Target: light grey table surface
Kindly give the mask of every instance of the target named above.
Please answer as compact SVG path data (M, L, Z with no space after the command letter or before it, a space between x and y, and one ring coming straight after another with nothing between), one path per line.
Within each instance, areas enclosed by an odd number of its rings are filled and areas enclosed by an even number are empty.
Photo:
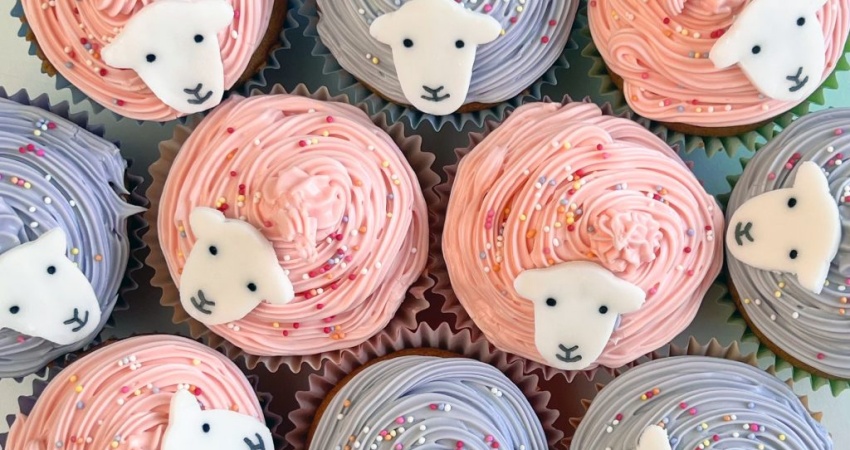
M0 83L10 94L24 88L34 97L46 92L53 104L72 100L69 89L57 90L54 79L40 73L40 60L28 54L29 43L17 35L21 23L8 14L16 0L0 0ZM91 123L105 126L107 138L120 142L125 156L135 161L132 172L147 177L147 167L158 158L157 142L170 138L174 123L158 124L119 120L109 112L94 113L88 100L70 106L72 112L89 111ZM139 332L186 333L186 328L170 323L171 311L158 307L159 292L148 285L150 270L143 270L138 279L142 287L127 297L131 310L115 313L116 328L105 331L104 337L122 337ZM284 69L265 75L289 88L302 81L312 88L327 84L329 79L320 74L324 60L311 55L313 41L300 35L303 29L290 32L291 49L280 49L275 56L285 62ZM696 321L674 341L683 345L689 336L694 336L704 343L714 337L725 345L742 338L745 326L728 321L733 309L731 303L716 301L723 290L719 285L709 293ZM808 382L795 383L795 391L810 398L811 410L824 412L824 423L834 437L836 449L850 449L850 389L835 397L827 386L813 392ZM710 158L698 150L683 156L694 163L694 170L712 194L728 193L727 175L739 173L741 169L739 158L747 154L717 154ZM437 155L437 166L451 164L455 161L453 148L466 146L468 132L480 131L473 123L459 131L447 126L438 132L426 125L414 131L406 124L408 133L422 134L424 149ZM591 94L596 102L616 100L599 94L599 82L583 75L590 69L590 62L577 57L568 73L559 73L559 86L547 87L543 92L556 99L568 93L576 99ZM256 371L262 378L261 388L273 391L275 412L284 416L294 407L293 390L304 387L304 377L285 373L271 374ZM563 416L580 413L575 406L577 397L589 397L594 384L580 379L570 385L563 383L546 384L553 392L555 404L572 405L561 410ZM19 383L13 380L0 380L0 417L17 413L17 396L31 393L32 376ZM838 91L827 91L827 103L834 106L850 106L850 74L845 72L838 77L844 87ZM746 341L742 346L743 351L755 351L756 344ZM765 368L774 361L763 357L760 361ZM0 420L0 433L7 431L5 420ZM790 370L783 370L778 375L784 378L790 377ZM288 432L288 421L284 420L281 431ZM564 427L566 416L557 422Z

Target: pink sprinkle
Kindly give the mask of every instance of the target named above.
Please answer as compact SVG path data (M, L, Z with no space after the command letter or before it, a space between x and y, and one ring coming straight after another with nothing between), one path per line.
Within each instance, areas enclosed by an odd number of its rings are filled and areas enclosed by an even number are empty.
M241 13L240 9L234 9L234 20L238 20L240 18L241 14Z
M493 449L497 449L500 448L500 444L497 442L493 442L491 445L491 446Z
M490 12L492 11L492 5L488 5L490 4L486 5L485 4L484 11L489 13Z
M55 129L57 126L54 122L50 122L47 124L47 128L51 130Z
M320 310L324 308L324 304L320 304L322 303L316 305L316 309Z
M835 135L838 136L842 135L843 133L843 129L839 129L841 128L835 130Z
M235 131L236 130L232 127L228 127L226 130L227 133L230 134L234 133Z
M649 73L645 72L641 74L641 78L644 79L648 79L649 77Z
M716 442L720 440L720 436L715 434L714 436L713 434L712 440Z
M203 393L202 389L199 387L195 387L194 395L197 396L201 396Z
M623 417L623 415L622 413L618 413L615 417L615 420L620 421L622 421Z
M19 147L19 153L26 153L26 151L27 151L25 147Z
M327 123L332 123L334 122L334 118L331 116L327 116L326 119Z
M402 417L398 417L395 422L398 424L403 424L405 421L406 420Z
M301 147L305 147L307 146L307 142L304 140L300 140L298 144Z
M465 448L464 447L464 443L462 441L458 441L456 444L456 448L459 449Z
M491 435L487 435L484 440L488 443L492 442L494 439L495 438Z
M287 330L283 330L282 333L283 336L285 337L289 335L289 331Z
M689 412L689 414L693 416L694 415L698 412L697 411L695 408L691 408L688 412Z
M382 437L387 435L389 433L385 430L383 430L379 433Z
M604 148L602 144L597 144L596 149L598 151L604 150L602 149Z
M129 392L129 388L128 386L124 386L120 389L121 393L125 393L125 394Z
M36 155L39 157L43 157L45 155L45 151L41 149L40 149L36 151Z
M541 43L544 44L548 44L550 42L550 38L547 36L543 36L541 39Z
M817 355L817 359L820 360L826 359L825 358L826 356L822 353L818 353Z
M557 21L553 19L549 21L549 26L553 27L557 25Z
M756 424L751 424L750 426L750 430L753 431L758 431L759 429L758 425Z
M437 409L437 405L435 404L430 404L429 407L431 410L435 410Z
M293 322L292 326L295 330L296 329L300 328L300 323L296 323L298 322L294 323Z
M17 342L20 344L25 342L25 337L21 335L20 334L17 338Z
M657 293L657 289L658 288L654 287L650 289L648 293L650 294L648 295L653 295Z
M775 174L771 172L771 173L768 174L768 180L775 180L776 176Z

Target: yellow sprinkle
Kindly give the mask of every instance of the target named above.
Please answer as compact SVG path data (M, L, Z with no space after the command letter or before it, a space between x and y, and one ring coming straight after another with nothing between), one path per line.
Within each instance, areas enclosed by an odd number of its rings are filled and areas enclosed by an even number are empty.
M110 445L111 445L112 448L117 448L119 445L120 444L116 441L112 441Z
M525 221L527 218L528 217L524 214L522 214L519 216L519 220L521 221Z
M277 322L273 322L272 324L273 328L279 328L280 326L281 325Z
M778 290L774 292L774 296L777 298L780 298L782 295L781 291L778 291Z
M568 150L572 147L570 142L566 142L563 144L563 148L566 150Z
M324 137L328 137L329 136L329 132L326 130L322 132L322 136Z
M83 390L83 386L81 385L77 385L75 388L75 392L77 393L81 393Z
M380 62L379 58L375 57L374 56L371 60L372 63L376 65L380 63Z
M139 390L135 390L134 393L135 396L137 396L141 395L141 391Z
M751 300L747 298L746 297L743 301L744 304L750 304Z
M202 362L198 359L193 359L192 364L195 366L199 366L201 363Z
M381 167L387 168L389 165L389 161L384 160L381 164L383 166Z
M781 289L785 287L785 283L783 282L779 282L778 285L779 288Z
M30 189L32 187L31 183L27 182L24 183L24 188L26 189Z
M786 440L786 436L784 434L780 434L778 437L781 441L785 441Z
M75 383L78 379L79 378L75 375L72 375L69 379L69 383Z

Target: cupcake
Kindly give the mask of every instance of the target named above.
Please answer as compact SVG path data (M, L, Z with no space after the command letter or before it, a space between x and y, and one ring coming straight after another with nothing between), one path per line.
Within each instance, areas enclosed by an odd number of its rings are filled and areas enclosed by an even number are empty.
M276 448L269 426L275 427L281 421L269 413L267 418L252 385L234 364L222 355L198 343L176 336L153 335L132 338L108 344L71 364L54 377L44 389L35 388L34 398L21 399L22 412L15 418L7 437L6 449L87 447L92 448L144 448L175 450L188 448L270 450ZM262 402L267 405L270 399L265 395Z
M635 3L622 0L596 0L589 3L588 12L593 42L608 68L611 78L621 88L631 109L642 116L662 122L672 129L690 134L714 136L729 136L753 130L805 102L830 75L843 58L850 28L850 5L844 0L805 0L791 3L768 0L687 0Z
M158 271L153 283L164 288L163 305L176 307L175 322L190 320L193 336L206 336L211 346L223 346L230 356L247 354L249 367L261 361L274 371L284 361L297 371L306 356L315 368L321 358L354 346L385 329L401 307L396 325L415 327L415 313L427 307L423 288L430 283L423 275L428 253L428 215L419 177L428 188L437 176L429 168L431 159L419 152L419 140L403 138L401 126L389 129L375 124L359 109L327 99L326 93L318 93L314 98L285 94L277 87L272 94L230 98L192 130L178 129L176 139L163 145L163 158L151 169L155 181L151 196L160 199L155 210L161 254L154 251L150 264ZM401 306L411 290L410 301Z
M850 380L850 317L845 316L850 273L847 269L848 234L847 203L850 197L850 168L842 164L844 156L850 151L850 108L822 110L797 120L759 151L747 164L731 195L727 208L728 226L726 237L731 288L738 307L751 328L763 343L794 365L812 373L834 379Z
M447 449L487 449L504 448L532 450L559 447L563 433L553 427L559 413L546 407L551 394L539 388L537 375L523 375L521 362L509 360L506 354L490 350L484 339L473 339L467 330L455 333L444 323L435 329L424 324L415 331L403 331L399 339L391 340L384 335L369 340L358 354L347 354L339 363L326 365L323 372L309 376L310 390L295 394L300 407L289 415L296 429L287 435L287 442L294 447L308 449L357 448L392 449L417 447Z
M117 300L130 260L130 236L127 218L144 210L127 202L130 195L124 188L127 164L115 145L90 132L78 124L35 106L23 94L13 97L26 104L0 97L0 136L5 150L0 153L0 284L4 287L0 296L0 377L21 377L35 372L60 356L82 348L94 340L109 318ZM37 99L34 103L47 106L46 99Z
M225 91L245 81L263 67L271 50L278 42L287 7L287 0L159 0L155 2L115 1L52 2L48 4L39 0L18 0L22 9L17 10L28 27L27 34L43 62L43 71L51 75L60 75L98 104L124 117L162 122L193 113L210 109L219 104Z
M668 343L689 325L722 265L722 239L715 239L715 230L723 230L724 220L719 207L668 144L636 122L606 114L591 103L539 103L522 106L469 151L462 151L448 201L442 247L451 286L440 284L447 308L457 314L459 326L466 326L468 316L496 347L548 367L547 377L558 371L580 371L602 366L616 368Z
M561 56L566 46L578 5L577 0L508 0L500 2L437 0L413 0L391 2L371 0L351 1L317 0L319 39L342 68L388 102L399 105L410 106L423 113L438 116L482 110L517 96L543 76Z
M741 448L787 450L833 450L832 438L818 421L819 414L809 413L806 398L798 398L789 385L757 367L755 357L742 357L735 346L723 349L714 341L707 347L701 347L692 340L687 353L679 352L680 356L657 359L629 370L601 388L601 392L592 400L585 416L580 420L570 448L574 450L599 449L678 450L701 448Z

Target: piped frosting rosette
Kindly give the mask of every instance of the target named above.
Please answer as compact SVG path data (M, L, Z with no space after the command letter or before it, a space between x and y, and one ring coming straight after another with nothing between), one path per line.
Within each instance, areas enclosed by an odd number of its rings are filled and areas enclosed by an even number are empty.
M610 449L667 450L706 448L747 448L771 450L832 450L833 443L824 427L818 421L821 414L809 412L806 397L798 398L789 385L776 378L772 368L767 371L759 369L754 355L742 356L736 344L722 348L715 340L703 346L692 339L686 348L672 347L670 357L661 357L629 369L609 383L600 386L600 393L592 400L585 416L571 421L578 424L570 448L576 450Z
M125 201L130 195L124 186L127 164L115 145L88 131L76 123L40 108L26 104L30 102L24 93L9 100L0 92L0 183L0 278L4 287L0 302L0 377L18 377L33 373L61 355L80 349L92 341L106 323L116 303L130 260L130 234L127 218L143 210ZM34 103L50 108L44 99L36 99Z
M219 353L203 345L181 337L161 335L152 335L131 338L108 344L81 358L53 376L47 386L36 384L33 397L23 397L20 402L23 411L15 417L4 446L10 449L87 447L92 448L177 450L187 438L206 448L228 448L250 450L275 448L270 432L281 422L280 418L264 411L271 399L268 395L255 393L252 384L232 362ZM204 441L211 438L229 447L214 446ZM262 440L262 446L250 447L243 439L259 444L258 434Z
M848 269L848 202L850 193L850 167L844 162L850 148L850 109L840 108L817 112L799 119L763 148L747 163L743 174L737 181L728 204L729 230L727 240L730 281L740 309L755 333L780 355L801 368L829 378L850 380L850 318L846 314L850 273Z
M850 25L850 6L843 0L809 0L797 2L791 7L782 2L737 0L674 0L639 2L623 0L597 0L589 3L588 13L594 44L611 72L621 78L624 95L631 109L642 116L670 124L686 124L699 127L707 134L735 134L757 126L792 109L818 90L820 86L843 61ZM770 8L779 8L779 14Z
M348 353L338 363L325 365L323 371L309 376L309 389L295 394L299 407L288 416L296 428L285 437L294 448L335 448L338 442L328 440L334 427L338 433L336 437L348 440L350 434L361 442L360 447L395 448L400 444L405 448L420 446L451 449L462 448L486 449L503 448L560 448L564 432L554 423L560 414L547 406L552 393L539 387L538 375L524 373L522 364L502 352L492 350L485 339L472 337L468 329L454 333L446 322L434 328L423 323L414 331L404 330L396 340L380 334L363 344L359 353ZM365 427L349 428L355 423L365 423ZM389 394L390 390L403 394L395 397Z
M452 289L443 283L438 287L447 300L446 308L456 313L462 327L466 313L496 347L550 367L544 372L551 377L557 370L588 370L597 366L618 367L669 342L693 320L704 295L722 266L722 240L714 238L717 230L723 230L723 213L671 148L641 125L626 119L606 115L596 105L585 103L541 103L521 107L461 159L449 198L442 245ZM457 308L452 288L463 309Z
M212 346L222 345L231 356L247 353L249 366L262 362L274 370L284 362L297 371L305 360L314 366L334 352L351 348L386 328L412 289L412 298L401 309L398 320L386 332L392 333L395 325L415 327L415 313L427 305L422 294L430 281L423 275L428 253L428 216L418 177L428 186L436 181L428 157L419 153L419 140L404 138L400 126L384 131L358 108L328 100L326 91L312 98L285 94L277 87L271 95L231 98L200 123L185 140L180 136L163 146L163 159L152 170L159 186L168 171L158 208L158 232L163 254L150 261L159 271L153 283L164 287L163 304L177 306L176 322L190 320L193 334L207 336ZM225 218L228 225L246 227L255 237L251 245L238 243L234 234L211 243L207 227L195 220L199 206ZM259 239L271 252L247 259L249 266L227 256L253 247ZM198 271L192 260L214 251L224 265ZM223 302L232 298L244 308L241 314L230 316ZM169 273L180 290L179 295L170 285ZM281 286L277 292L263 289L269 286ZM416 173L404 157L408 156L417 169ZM311 96L302 87L295 92ZM268 265L258 266L261 256Z
M183 25L154 32L153 27L158 23L163 25L176 12L163 10L160 17L139 14L157 3L149 0L108 0L73 2L43 2L39 0L19 0L22 9L18 11L36 42L36 49L60 75L95 102L123 116L140 120L167 121L187 114L184 108L210 108L219 102L224 91L235 85L244 73L265 36L276 1L270 0L202 0L197 2L196 11L172 18ZM118 41L124 31L128 34L121 39L133 45L120 47L120 58L104 54L105 48ZM194 90L197 86L199 97L195 98L183 89ZM212 10L224 10L222 17L213 17ZM182 103L167 99L176 92ZM189 3L181 0L164 0L170 4ZM221 86L213 87L213 78L220 78ZM225 7L219 8L211 3L223 3ZM203 99L207 91L211 92L210 99ZM196 103L185 103L186 98Z

